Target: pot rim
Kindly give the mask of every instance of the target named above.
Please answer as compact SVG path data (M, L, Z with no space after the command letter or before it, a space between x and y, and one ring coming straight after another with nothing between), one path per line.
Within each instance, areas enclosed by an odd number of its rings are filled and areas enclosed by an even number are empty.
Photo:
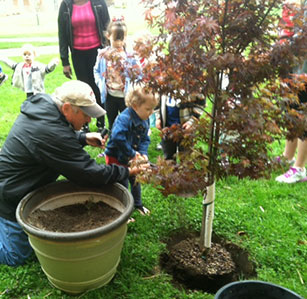
M239 285L241 284L243 286L255 284L256 285L262 285L271 286L275 288L283 290L289 294L296 296L297 299L303 299L303 297L289 289L286 288L279 285L264 281L258 280L241 280L243 281L238 281L232 282L223 286L223 287L219 289L214 298L219 298L226 289L230 289L233 286Z
M27 234L40 238L48 240L54 240L66 242L80 240L97 238L109 232L114 230L123 225L127 225L127 221L131 214L133 210L134 206L134 201L132 196L128 189L122 185L118 183L104 185L98 188L96 187L90 187L78 186L71 182L67 180L61 180L46 185L36 189L24 196L22 200L19 203L16 210L16 219L19 224ZM24 210L26 206L34 195L40 192L42 192L55 187L65 187L65 185L74 187L79 191L99 191L103 194L104 189L109 188L118 189L123 193L127 200L127 204L122 214L112 222L100 227L89 230L78 232L60 232L46 231L29 224L24 216Z

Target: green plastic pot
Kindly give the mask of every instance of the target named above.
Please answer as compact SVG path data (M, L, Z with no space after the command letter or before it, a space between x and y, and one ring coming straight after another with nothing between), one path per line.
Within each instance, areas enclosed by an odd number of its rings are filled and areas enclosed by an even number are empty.
M23 198L17 207L16 216L18 222L29 237L29 241L38 259L43 270L51 284L64 291L73 294L77 294L89 290L99 288L106 284L114 277L118 265L120 261L120 256L127 230L127 221L133 210L133 199L129 191L124 187L118 183L111 185L104 185L100 188L89 188L77 186L68 181L58 181L38 189L30 193ZM112 222L102 227L85 231L64 233L62 232L54 232L38 228L28 223L27 218L30 213L37 209L47 210L77 203L85 202L90 196L93 201L102 201L121 212L120 216Z

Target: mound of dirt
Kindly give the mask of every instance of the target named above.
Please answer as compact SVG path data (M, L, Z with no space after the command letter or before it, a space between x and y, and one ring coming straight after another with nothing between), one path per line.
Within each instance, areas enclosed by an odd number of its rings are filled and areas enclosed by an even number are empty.
M199 240L199 233L182 231L173 233L166 242L167 246L167 252L163 253L160 258L160 263L163 269L173 276L173 281L175 285L190 289L196 289L205 291L209 293L215 293L223 286L231 282L241 279L248 279L256 276L255 265L249 259L248 253L243 249L214 235L211 249L206 252L200 251Z
M32 225L43 230L57 232L77 232L89 230L103 226L111 222L115 219L119 217L121 213L107 204L101 201L95 202L85 201L87 202L64 206L51 210L42 210L38 209L29 214L27 221Z

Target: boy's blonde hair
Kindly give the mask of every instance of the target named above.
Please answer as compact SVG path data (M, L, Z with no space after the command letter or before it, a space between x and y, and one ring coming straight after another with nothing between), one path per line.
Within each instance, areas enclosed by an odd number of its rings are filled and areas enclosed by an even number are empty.
M126 97L125 98L125 102L127 107L132 107L132 105L139 106L140 106L146 102L147 100L151 100L154 103L155 107L158 103L159 99L155 93L149 88L143 85L134 85L128 93Z
M29 52L33 54L34 58L36 55L36 51L35 47L31 44L24 44L21 49L22 53L21 51L22 57L25 52Z

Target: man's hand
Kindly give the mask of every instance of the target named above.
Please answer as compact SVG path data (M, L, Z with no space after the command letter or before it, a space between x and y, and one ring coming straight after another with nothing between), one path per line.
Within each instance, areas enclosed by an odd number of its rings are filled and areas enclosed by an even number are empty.
M66 77L70 79L72 79L72 70L70 66L71 65L68 65L63 67L63 72Z
M129 161L129 171L130 175L136 175L149 169L150 168L150 164L149 164L147 155L143 155L138 152L136 152L136 154L134 158Z
M134 166L128 167L129 173L130 176L134 176L149 169L150 168L150 164L148 163L141 163L143 164L138 164Z
M94 132L89 132L91 133L86 133L86 140L87 144L92 146L94 147L98 147L104 149L108 138L108 135L105 135L105 136L103 139L100 133Z

